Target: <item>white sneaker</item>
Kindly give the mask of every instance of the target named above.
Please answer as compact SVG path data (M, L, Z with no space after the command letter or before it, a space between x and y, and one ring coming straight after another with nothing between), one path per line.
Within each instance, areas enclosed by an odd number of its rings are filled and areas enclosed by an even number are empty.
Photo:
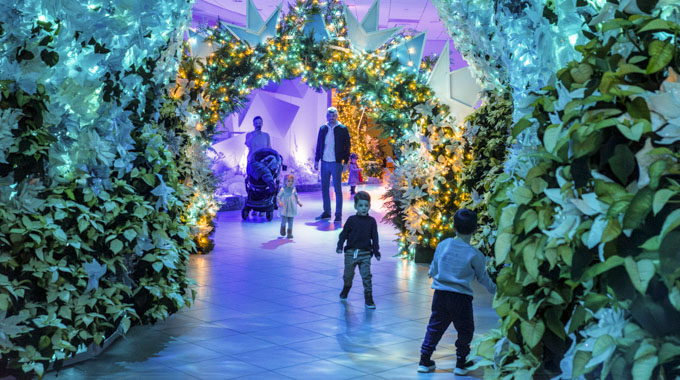
M457 366L454 370L454 374L457 375L466 375L468 372L468 370L463 368L459 368Z

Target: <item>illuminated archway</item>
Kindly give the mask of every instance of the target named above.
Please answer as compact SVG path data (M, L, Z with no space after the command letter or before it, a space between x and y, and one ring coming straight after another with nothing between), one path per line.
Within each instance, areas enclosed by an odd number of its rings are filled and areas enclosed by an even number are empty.
M384 41L371 51L359 50L351 40L352 18L347 16L340 1L330 1L323 5L310 0L291 7L281 20L275 33L271 32L272 18L260 24L240 29L221 23L192 35L194 46L202 46L203 52L194 51L194 58L187 58L179 73L180 81L193 84L192 91L203 92L199 97L204 101L204 107L197 110L205 134L211 137L219 120L244 106L251 91L262 88L271 82L300 78L312 88L336 89L347 94L349 100L369 111L371 117L382 129L405 171L401 184L390 184L396 191L394 201L404 254L418 246L434 247L441 238L451 233L452 226L450 214L459 204L457 176L463 160L459 148L462 132L453 124L447 107L440 104L430 86L430 70L436 63L430 60L420 63L425 34L414 36L382 36Z

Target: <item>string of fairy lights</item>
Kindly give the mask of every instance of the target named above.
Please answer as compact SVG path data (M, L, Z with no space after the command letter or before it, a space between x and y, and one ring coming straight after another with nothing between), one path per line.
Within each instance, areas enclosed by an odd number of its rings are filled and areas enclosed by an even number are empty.
M275 37L253 47L236 38L219 20L215 26L201 28L200 32L215 51L204 60L192 60L194 64L181 66L178 77L183 80L194 80L197 88L202 90L206 105L196 110L201 120L202 136L210 140L219 121L244 106L250 93L272 82L298 78L313 88L333 89L342 94L345 101L366 110L366 114L382 131L381 137L391 144L400 163L408 161L407 152L420 149L419 143L406 138L416 123L420 129L419 133L432 141L428 158L421 160L420 164L437 168L433 172L442 177L424 179L423 182L433 182L426 197L402 208L405 215L417 208L430 209L427 221L413 227L407 221L400 237L403 255L412 253L415 245L434 246L443 237L451 234L451 216L460 200L457 194L456 167L460 165L460 160L451 148L452 141L461 137L448 122L448 111L434 99L434 93L426 84L432 65L431 59L420 64L420 70L412 70L391 57L388 50L411 38L408 34L397 35L383 47L371 53L353 49L346 37L347 32L340 0L330 0L323 3L316 0L299 0L282 17ZM329 38L319 41L305 32L305 22L314 15L323 15ZM414 118L414 108L426 104L430 105L430 113ZM404 188L424 185L416 183L403 183ZM420 201L427 203L423 208Z

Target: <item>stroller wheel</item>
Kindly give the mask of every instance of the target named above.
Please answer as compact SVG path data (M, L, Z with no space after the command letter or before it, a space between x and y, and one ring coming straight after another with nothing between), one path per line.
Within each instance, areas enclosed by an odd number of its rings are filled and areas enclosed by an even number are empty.
M273 211L269 211L267 212L266 213L266 218L269 222L270 221L273 219Z
M242 219L245 220L247 219L250 211L248 207L244 207L244 209L242 211Z

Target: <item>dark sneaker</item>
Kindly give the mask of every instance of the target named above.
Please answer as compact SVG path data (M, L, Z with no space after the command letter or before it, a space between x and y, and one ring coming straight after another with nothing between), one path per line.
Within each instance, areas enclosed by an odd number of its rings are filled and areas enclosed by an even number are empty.
M340 300L346 300L351 287L349 286L344 286L339 296Z
M436 369L435 363L429 356L421 355L421 356L417 372L422 373L427 373L432 372Z
M334 222L339 223L343 222L342 221L342 216L340 215L336 215L334 219Z
M280 229L280 234L281 236L285 236L286 234L286 226L284 225L282 225Z
M474 363L471 361L464 361L460 359L458 359L454 370L454 374L459 375L465 375L468 373L469 367L471 367Z
M371 309L375 309L376 307L372 297L372 293L365 293L365 302L366 308Z
M331 218L331 215L329 214L323 213L314 219L318 220L329 219Z
M287 238L289 239L293 239L293 237L292 233L288 233Z

